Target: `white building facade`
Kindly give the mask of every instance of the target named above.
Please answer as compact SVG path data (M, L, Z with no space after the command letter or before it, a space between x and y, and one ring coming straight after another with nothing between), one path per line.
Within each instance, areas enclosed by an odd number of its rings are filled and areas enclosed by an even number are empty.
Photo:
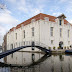
M34 41L35 42L42 43L46 45L51 49L53 50L54 49L58 49L59 47L59 43L62 42L63 49L66 48L64 49L70 48L70 46L72 43L72 27L70 23L64 18L66 18L64 14L61 15L57 17L52 16L40 13L40 14L37 15L20 24L15 27L14 27L11 29L10 30L7 34L7 50L8 50L24 45L28 42L30 41L30 42ZM25 49L20 50L22 51L32 51L32 49L33 48L27 48ZM40 51L39 49L35 48L33 51Z

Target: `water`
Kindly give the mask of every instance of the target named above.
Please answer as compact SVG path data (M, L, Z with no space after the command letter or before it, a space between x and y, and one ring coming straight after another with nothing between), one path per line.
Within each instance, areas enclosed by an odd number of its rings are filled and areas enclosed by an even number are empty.
M4 58L0 59L0 62L4 62L3 59ZM0 54L2 51L3 50L0 50Z
M31 53L25 52L23 57L24 59L23 64L21 64L23 63L19 64L19 66L16 64L14 64L18 66L16 67L0 67L0 72L72 72L72 55L58 54L60 55L46 55L39 53ZM18 64L18 61L17 62Z

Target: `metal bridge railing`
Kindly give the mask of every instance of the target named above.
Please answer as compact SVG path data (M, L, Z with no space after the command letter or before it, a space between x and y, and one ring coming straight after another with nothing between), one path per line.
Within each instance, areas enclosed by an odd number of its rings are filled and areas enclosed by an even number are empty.
M42 43L37 41L24 41L20 43L21 44L16 47L23 46L31 46L32 44L32 42L34 42L34 45L43 47L44 48L49 49L49 46L44 44L45 43Z
M10 49L12 49L23 46L31 46L32 44L32 42L35 42L33 43L37 46L40 46L44 48L49 49L49 46L43 43L36 41L22 41L23 42L18 42L13 44L13 48L11 48L11 44L6 46Z

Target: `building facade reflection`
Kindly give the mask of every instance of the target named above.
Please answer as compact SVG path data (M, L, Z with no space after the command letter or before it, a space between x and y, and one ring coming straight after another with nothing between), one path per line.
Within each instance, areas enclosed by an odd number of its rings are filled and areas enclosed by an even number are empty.
M23 58L24 56L23 60L20 60L24 63L22 64L21 62L22 66L21 68L21 66L17 67L3 67L1 68L0 66L0 72L45 72L43 71L48 72L72 72L72 56L70 55L60 55L62 54L58 55L50 55L52 56L48 55L44 55L39 53L25 53L28 55L23 54Z

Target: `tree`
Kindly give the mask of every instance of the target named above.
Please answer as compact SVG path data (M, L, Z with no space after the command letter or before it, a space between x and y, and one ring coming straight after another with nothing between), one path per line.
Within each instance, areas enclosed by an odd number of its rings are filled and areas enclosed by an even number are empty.
M0 4L0 9L6 9L6 5L2 4Z

